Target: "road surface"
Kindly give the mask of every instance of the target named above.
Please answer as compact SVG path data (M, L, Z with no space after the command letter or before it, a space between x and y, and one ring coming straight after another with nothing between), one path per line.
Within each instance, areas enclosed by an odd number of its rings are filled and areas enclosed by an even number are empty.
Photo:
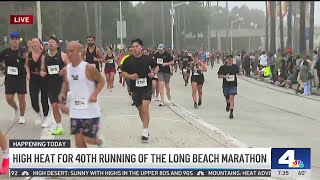
M296 96L289 90L277 88L242 76L239 80L238 93L234 112L235 118L230 120L225 110L225 102L221 88L222 82L216 76L217 65L213 70L209 69L205 76L203 105L198 109L193 108L190 85L185 87L181 75L177 72L171 80L172 98L172 105L165 107L158 107L158 102L153 101L151 105L151 124L150 129L151 135L149 144L140 144L141 123L136 109L131 106L131 101L124 88L118 84L118 75L115 80L115 89L111 92L107 92L105 88L101 94L102 120L102 132L107 141L105 146L110 147L206 147L214 148L223 147L312 147L312 179L320 179L320 157L318 153L320 149L319 126L320 128L319 105L320 97L314 96L307 98ZM7 132L8 138L23 139L54 139L48 129L41 129L39 124L35 124L36 115L30 106L29 95L27 101L26 125L20 125L13 121L14 113L5 102L3 85L0 89L0 107L1 111L0 122L0 127ZM73 144L73 139L70 135L68 117L63 115L63 123L65 130L65 135L56 138L62 139L71 139ZM116 178L120 179L134 179L132 178ZM2 180L7 176L0 176ZM198 178L202 179L215 179L213 178ZM145 178L133 178L137 179L147 179Z

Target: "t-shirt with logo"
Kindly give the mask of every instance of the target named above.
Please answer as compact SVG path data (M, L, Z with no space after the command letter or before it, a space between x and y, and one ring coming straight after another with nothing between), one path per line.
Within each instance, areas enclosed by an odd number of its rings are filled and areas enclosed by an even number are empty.
M165 51L163 54L157 53L154 55L154 59L159 66L159 72L164 73L172 74L170 67L171 66L162 66L163 63L167 63L173 61L172 55L169 53Z
M219 70L217 74L220 75L225 75L229 74L230 75L226 78L223 78L223 83L222 87L224 88L233 87L237 87L237 74L239 74L239 70L237 65L233 64L230 66L229 66L225 64L221 66L220 66Z
M184 69L190 66L191 61L192 63L192 58L189 56L182 56L180 61L182 62L182 68Z
M121 67L121 70L128 73L129 74L133 74L135 73L139 75L139 79L135 80L130 80L130 89L133 91L143 88L152 88L152 79L147 75L152 71L149 69L154 69L157 65L153 59L153 58L149 56L143 55L142 56L137 58L137 57L131 55L124 61Z

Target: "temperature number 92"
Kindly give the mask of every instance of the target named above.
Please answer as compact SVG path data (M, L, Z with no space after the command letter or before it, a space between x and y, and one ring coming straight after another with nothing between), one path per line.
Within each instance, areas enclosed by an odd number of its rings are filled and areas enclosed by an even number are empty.
M18 171L10 170L10 177L13 177L18 176Z

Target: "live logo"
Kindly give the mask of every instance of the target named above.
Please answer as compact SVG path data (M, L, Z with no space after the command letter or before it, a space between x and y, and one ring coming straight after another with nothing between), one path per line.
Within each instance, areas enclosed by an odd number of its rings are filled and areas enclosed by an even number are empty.
M33 24L33 15L10 15L10 24Z

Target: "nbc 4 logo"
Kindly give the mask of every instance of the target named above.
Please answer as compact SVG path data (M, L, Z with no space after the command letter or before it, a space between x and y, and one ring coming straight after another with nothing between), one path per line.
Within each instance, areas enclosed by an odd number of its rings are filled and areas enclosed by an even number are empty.
M294 168L304 168L304 166L303 161L299 160L296 160L295 157L295 151L293 150L288 150L279 158L278 163L279 164L286 164L289 166L287 167Z

